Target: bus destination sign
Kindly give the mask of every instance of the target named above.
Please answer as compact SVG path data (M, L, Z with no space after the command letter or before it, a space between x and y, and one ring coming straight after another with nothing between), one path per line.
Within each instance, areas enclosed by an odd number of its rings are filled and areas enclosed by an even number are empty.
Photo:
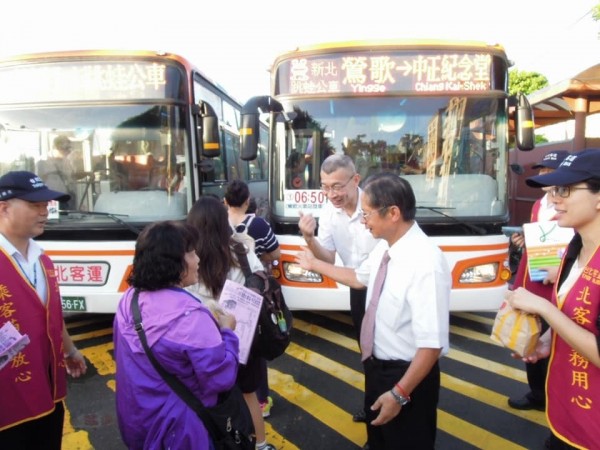
M168 77L168 68L163 64L147 61L127 62L129 61L107 62L80 61L82 62L49 63L15 66L0 69L0 103L6 104L28 102L96 100L107 100L136 98L147 99L164 98L166 82ZM23 89L13 89L15 85L23 86Z
M362 54L340 54L293 59L281 63L278 68L279 94L324 94L351 93L357 95L367 95L389 93L397 91L413 91L425 93L472 92L491 90L491 67L492 55L483 53L438 53L434 54L380 53L371 52Z

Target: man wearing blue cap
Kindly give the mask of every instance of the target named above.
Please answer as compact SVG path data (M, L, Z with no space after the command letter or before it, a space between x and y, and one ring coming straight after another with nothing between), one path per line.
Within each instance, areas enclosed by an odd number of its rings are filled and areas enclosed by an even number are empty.
M520 398L508 398L509 407L522 410L536 409L541 411L545 410L545 387L548 359L544 358L535 363L526 363L526 370L528 383L530 390ZM527 253L525 249L514 277L513 290L521 286L549 300L551 299L554 279L549 275L544 281L531 281L529 274ZM531 214L531 222L549 221L555 218L554 204L549 200L548 194L546 194L534 203ZM531 169L537 169L539 175L553 172L569 154L567 151L552 151L547 153L539 164L534 165ZM522 233L517 233L510 237L514 246L524 249L524 238ZM542 321L542 331L547 330L547 324Z
M55 269L50 259L33 239L43 233L48 217L48 202L52 200L67 201L70 196L61 192L50 190L38 176L25 170L5 173L0 180L0 327L9 321L23 335L27 335L30 341L13 360L0 370L0 384L2 391L0 398L0 449L48 449L57 450L61 448L64 413L63 401L66 395L66 372L77 378L86 372L86 362L68 334L63 320L59 287Z
M506 300L513 308L541 316L551 328L541 336L534 354L523 359L528 363L550 355L546 387L547 397L547 407L546 414L552 433L548 446L551 450L566 449L598 449L600 430L600 149L589 149L569 155L554 172L527 178L528 186L546 188L555 207L558 226L574 228L575 233L562 259L551 302L522 288L507 292Z

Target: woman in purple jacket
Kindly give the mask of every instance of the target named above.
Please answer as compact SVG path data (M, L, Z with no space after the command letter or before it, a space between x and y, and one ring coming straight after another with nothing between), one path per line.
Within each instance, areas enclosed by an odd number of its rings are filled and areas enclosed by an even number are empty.
M131 309L131 300L134 289L140 289L139 304L147 340L156 358L166 370L176 376L207 406L214 406L219 393L231 389L235 383L238 367L239 341L234 333L235 317L229 314L218 313L216 319L201 302L183 288L197 282L198 260L195 250L197 235L193 227L177 222L158 222L145 229L137 240L132 272L128 281L131 287L122 296L114 321L114 343L116 365L116 402L119 427L123 440L129 449L213 449L212 442L201 420L166 383L154 368L146 355L135 330Z

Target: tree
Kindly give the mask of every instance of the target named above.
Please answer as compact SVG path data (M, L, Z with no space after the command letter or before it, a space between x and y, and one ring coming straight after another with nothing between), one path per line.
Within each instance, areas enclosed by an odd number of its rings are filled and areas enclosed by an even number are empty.
M515 69L509 72L509 95L515 95L519 93L529 94L545 87L548 86L548 81L546 77L536 72L519 71Z

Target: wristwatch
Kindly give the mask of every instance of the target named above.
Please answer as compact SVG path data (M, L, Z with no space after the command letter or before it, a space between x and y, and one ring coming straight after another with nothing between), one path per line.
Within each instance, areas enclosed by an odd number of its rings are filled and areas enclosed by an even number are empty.
M404 406L410 402L410 398L405 397L402 395L395 392L393 388L390 391L395 400L399 405Z

